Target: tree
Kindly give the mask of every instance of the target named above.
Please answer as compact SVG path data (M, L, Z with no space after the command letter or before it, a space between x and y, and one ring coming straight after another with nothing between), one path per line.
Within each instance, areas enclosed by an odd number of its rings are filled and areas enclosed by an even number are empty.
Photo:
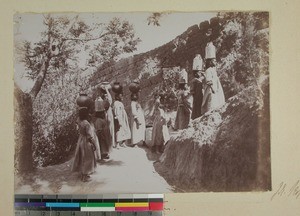
M156 12L152 13L147 19L148 23L148 25L158 26L162 25L160 23L162 18L164 18L162 17L166 15L169 14L165 12L163 13Z
M262 30L268 28L268 13L264 12L259 12L255 13L251 12L247 13L241 12L220 12L218 15L221 22L221 33L219 38L215 40L218 52L218 57L223 65L222 67L229 62L233 63L229 66L231 67L226 66L220 75L223 83L222 83L228 98L250 86L255 86L263 94L264 94L260 83L268 73L269 61L269 48L268 31Z
M160 26L160 23L159 22L162 16L162 13L160 13L154 12L156 13L152 13L147 19L148 23L148 25L152 24L154 26Z
M15 96L16 146L15 163L16 169L20 172L28 171L33 169L32 160L33 162L32 153L32 104L44 85L51 84L60 77L68 70L77 68L78 56L85 46L86 51L90 52L90 62L95 61L100 64L115 58L124 53L129 53L134 51L140 39L136 38L134 28L128 21L117 18L113 18L108 24L98 23L88 24L77 16L73 17L67 16L54 16L49 14L44 17L43 24L45 29L41 34L41 39L36 43L32 43L28 41L22 41L21 45L17 47L17 53L20 57L20 62L25 65L28 78L34 79L34 85L29 93L24 93L16 85Z

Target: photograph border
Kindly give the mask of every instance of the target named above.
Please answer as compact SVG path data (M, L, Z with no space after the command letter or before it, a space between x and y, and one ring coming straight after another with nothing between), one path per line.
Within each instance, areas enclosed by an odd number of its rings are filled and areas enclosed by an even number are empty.
M207 215L284 215L297 215L300 211L299 200L292 193L289 197L288 193L299 180L300 168L298 164L299 158L299 115L300 105L297 99L291 107L284 106L291 103L288 95L292 95L297 98L297 85L300 77L297 71L299 60L299 29L297 25L299 2L295 0L280 1L276 0L262 2L258 0L237 2L233 0L224 1L220 0L203 2L193 0L181 1L148 1L141 5L139 0L112 1L90 1L91 5L84 2L66 0L65 2L55 1L50 2L31 0L24 1L14 0L2 0L0 22L1 33L0 37L2 46L0 59L3 72L0 80L1 91L0 98L3 104L1 116L5 124L1 124L1 136L3 140L0 146L0 151L4 156L0 158L3 163L0 167L0 172L4 174L1 178L1 195L6 198L0 205L2 215L13 215L13 163L14 145L9 145L14 142L13 125L13 29L12 17L15 12L78 11L100 11L163 11L167 10L178 11L196 11L241 10L262 10L270 12L270 21L271 25L270 32L270 71L272 75L270 79L271 123L271 141L272 179L273 191L263 193L253 192L245 194L233 193L170 194L165 195L165 215L199 215L199 213ZM285 194L280 194L280 185L286 185L287 190Z

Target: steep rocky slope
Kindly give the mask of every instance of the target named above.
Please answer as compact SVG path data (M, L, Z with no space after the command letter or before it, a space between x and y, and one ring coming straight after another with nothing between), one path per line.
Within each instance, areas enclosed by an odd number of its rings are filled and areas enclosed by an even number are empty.
M160 174L166 178L169 183L185 191L233 191L266 190L271 189L270 156L270 148L269 144L270 140L268 99L266 98L262 101L258 102L254 95L258 96L260 92L252 88L250 88L229 99L227 103L222 108L213 111L193 121L193 127L182 131L176 136L171 139L167 145L165 151L156 167ZM265 90L268 92L268 85ZM253 94L253 98L248 96ZM260 102L264 104L262 107Z
M193 126L180 132L177 136L171 139L167 145L164 153L156 165L157 170L167 179L170 184L184 191L238 191L271 190L270 127L269 96L268 25L266 16L257 23L258 19L255 14L229 14L224 25L222 35L216 40L219 50L218 72L225 91L226 103L223 107L208 113L193 121Z

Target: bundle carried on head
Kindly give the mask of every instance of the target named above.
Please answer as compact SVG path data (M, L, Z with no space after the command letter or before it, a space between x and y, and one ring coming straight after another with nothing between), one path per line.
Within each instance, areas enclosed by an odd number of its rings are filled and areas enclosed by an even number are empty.
M111 84L108 82L101 82L100 85L100 89L101 93L106 93L107 90L112 88Z
M205 59L215 59L216 57L216 48L213 43L214 42L208 42L205 48Z
M203 61L200 54L196 54L195 58L193 60L193 68L192 66L193 71L199 71L203 70Z

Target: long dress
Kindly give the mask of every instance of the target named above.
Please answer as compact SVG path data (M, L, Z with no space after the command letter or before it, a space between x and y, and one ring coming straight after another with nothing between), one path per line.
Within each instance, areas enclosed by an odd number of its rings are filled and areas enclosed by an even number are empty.
M121 142L127 140L131 138L131 133L129 125L128 117L124 107L123 103L119 101L115 101L114 104L114 110L115 116L118 120L120 127L118 131L116 133L116 140L117 142Z
M95 134L91 125L87 120L84 120L79 122L79 136L75 153L75 155L71 170L75 172L78 171L82 173L83 174L89 174L94 172L95 170L96 164L96 160L94 152L92 148L92 144L89 141L89 139L94 139Z
M174 128L177 129L183 129L187 128L190 122L191 116L191 112L192 110L189 92L186 90L179 90L178 95L177 93L178 103L177 111Z
M91 128L93 136L94 142L96 149L94 152L95 156L97 160L100 159L101 159L101 152L99 142L99 140L96 133L95 125L90 121L89 121ZM81 121L80 121L78 117L76 123L77 125L78 127Z
M163 146L168 140L169 142L170 137L167 125L167 119L165 113L163 109L159 108L159 106L155 106L155 108L154 112L155 118L153 122L152 141L152 146Z
M110 138L110 133L106 119L98 118L96 118L95 122L95 126L96 132L100 145L101 154L108 154L110 150L110 142L111 136Z
M203 97L202 88L202 83L199 78L194 78L191 82L191 87L190 91L193 96L193 103L192 110L191 119L193 119L197 118L201 116L201 109Z
M114 118L112 106L112 98L109 92L107 93L108 97L108 101L110 106L106 112L106 119L110 134L109 137L110 137L108 141L109 150L111 150L111 148L115 143L115 135ZM103 100L100 96L95 102L95 111L99 111L101 110L97 110L97 106L98 108Z
M100 159L101 159L101 152L99 140L96 133L95 125L92 123L90 123L93 133L93 137L95 142L96 151L95 149L94 153L97 160Z
M132 118L131 122L132 128L131 127L132 133L132 144L136 144L142 141L145 141L145 135L146 129L144 112L140 104L141 103L135 102L137 101L132 101L131 104ZM139 123L139 125L137 125L136 118Z
M205 79L203 83L203 98L201 111L202 113L203 114L217 108L221 107L225 103L225 99L223 89L219 79L217 75L216 68L214 67L209 67L205 72Z

